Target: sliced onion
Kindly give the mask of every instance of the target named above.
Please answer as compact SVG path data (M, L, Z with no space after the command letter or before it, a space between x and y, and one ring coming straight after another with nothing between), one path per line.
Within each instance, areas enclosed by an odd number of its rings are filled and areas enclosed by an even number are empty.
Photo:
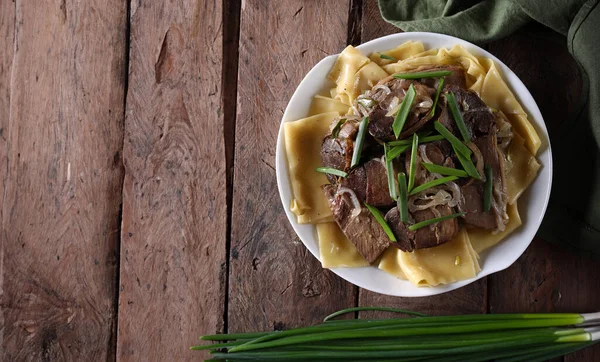
M348 195L352 205L349 206L352 206L353 208L351 217L353 218L359 215L362 209L362 207L355 193L352 189L344 187L339 187L336 193L336 197L345 193ZM346 201L346 198L344 198L344 201Z
M427 163L433 164L433 163L428 157L426 153L426 147L428 147L424 144L422 144L418 146L418 151L423 161ZM435 173L429 172L430 175L433 176L433 179L437 179L442 177L442 175ZM426 170L425 178L427 181L431 181L427 174Z
M393 97L393 98L389 105L388 106L388 112L386 113L386 117L390 117L395 115L399 110L400 106L400 99L397 97Z
M431 109L431 108L433 105L433 100L430 98L426 98L426 99L418 103L415 107L418 108L422 108Z
M409 211L413 212L423 210L430 208L434 208L435 206L447 204L452 201L453 197L450 193L442 189L435 188L431 188L420 193L410 198L408 203ZM429 201L426 203L416 203L420 201Z
M462 193L460 187L455 182L451 181L452 182L448 182L445 184L439 187L449 192L452 196L452 200L448 202L448 206L453 207L455 207L461 202L462 198Z
M485 177L484 170L484 162L483 157L481 152L477 146L474 142L470 142L466 145L473 151L473 154L475 158L475 165L478 172L483 178Z
M386 95L389 95L391 92L390 88L387 85L383 84L378 84L372 88L372 93L375 93L376 91L381 89Z

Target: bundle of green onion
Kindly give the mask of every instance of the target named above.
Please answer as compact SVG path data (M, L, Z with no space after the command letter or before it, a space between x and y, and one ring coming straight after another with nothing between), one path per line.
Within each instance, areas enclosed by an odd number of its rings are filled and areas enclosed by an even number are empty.
M431 317L415 312L391 308L362 307L343 310L326 317L323 323L313 326L282 331L212 335L202 336L201 340L218 342L214 344L190 347L194 350L210 350L212 361L429 361L543 361L581 349L600 341L600 313L583 314L565 313L533 314L493 314ZM365 310L380 310L410 314L413 318L369 319L353 319L333 320L332 318L346 313Z

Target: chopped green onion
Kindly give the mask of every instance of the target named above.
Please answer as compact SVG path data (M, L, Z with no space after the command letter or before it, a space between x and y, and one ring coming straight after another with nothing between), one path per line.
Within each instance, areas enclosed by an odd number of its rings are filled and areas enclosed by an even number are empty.
M422 162L422 164L429 172L443 175L463 177L468 177L468 173L462 170L449 167L442 166L430 163Z
M444 136L440 135L427 136L419 135L418 133L419 139L419 143L421 144L436 141L445 139ZM412 144L412 139L405 139L401 140L391 141L387 143L391 146L399 146L408 145Z
M455 96L453 92L448 92L446 96L450 110L460 132L464 142L470 142L471 138L463 119L457 104Z
M367 116L360 122L359 127L354 145L353 156L352 155L351 167L357 166L360 162L361 155L363 146L366 138L367 130L368 132L369 117Z
M389 158L389 146L386 144L384 144L385 164L387 175L389 192L390 196L393 200L397 200L398 196L398 192L394 172L393 159Z
M347 120L346 118L341 118L336 124L333 129L331 133L331 134L333 138L337 138L339 134L340 130L343 125Z
M408 201L407 184L406 177L405 173L401 172L398 175L399 193L399 197L397 203L400 218L403 223L408 223Z
M316 168L316 171L322 173L331 174L337 176L343 177L347 177L348 174L345 172L344 171L329 167L320 167Z
M426 71L422 72L404 73L398 73L391 75L395 78L400 79L411 79L432 78L436 78L450 75L453 73L450 71L441 70L437 71Z
M444 184L451 181L457 180L459 178L456 176L447 176L449 177L445 177L433 180L425 183L414 188L410 191L409 195L413 195L433 187Z
M391 56L381 53L379 53L380 58L383 59L394 61L397 61L397 59Z
M399 108L392 125L393 131L397 139L398 138L402 130L407 118L416 95L416 92L413 84L410 84L405 96L402 101Z
M409 170L408 191L409 191L413 188L415 180L416 172L416 159L418 143L418 137L416 133L413 136L410 163Z
M397 240L390 227L385 220L384 217L380 211L376 208L366 203L364 204L367 208L375 218L376 220L381 226L388 237L391 241L396 242Z
M461 153L466 157L470 157L472 151L464 144L457 138L443 125L438 121L434 121L434 128L451 143L455 150Z
M415 224L408 227L409 230L414 231L426 226L440 222L450 219L464 216L466 213L462 212L464 213L457 213L445 216L435 218L423 221Z
M485 174L486 178L484 192L484 200L483 198L484 211L486 212L490 211L491 207L492 194L493 180L493 170L490 165L486 165L485 168Z
M459 161L468 175L472 177L477 179L481 179L481 177L478 172L470 157L466 157L454 148L454 152L455 152Z
M432 107L431 116L433 117L434 113L435 115L435 111L444 83L444 78L443 78L439 81L438 85L434 102Z
M390 149L387 157L391 160L395 159L397 157L405 151L410 148L410 145L403 145L399 146L396 146ZM390 145L389 143L386 145Z

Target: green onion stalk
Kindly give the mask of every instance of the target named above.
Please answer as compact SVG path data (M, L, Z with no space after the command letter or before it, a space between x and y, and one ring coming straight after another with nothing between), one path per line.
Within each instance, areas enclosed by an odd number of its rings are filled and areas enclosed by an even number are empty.
M326 317L322 323L307 327L296 328L284 331L275 331L206 335L199 339L214 343L190 347L194 350L209 350L213 361L353 361L487 361L491 360L507 362L526 361L543 361L585 348L600 341L600 313L579 314L573 313L493 314L446 316L427 316L421 313L399 309L382 307L359 307L341 310ZM333 319L343 314L372 310L408 314L411 318L365 319Z

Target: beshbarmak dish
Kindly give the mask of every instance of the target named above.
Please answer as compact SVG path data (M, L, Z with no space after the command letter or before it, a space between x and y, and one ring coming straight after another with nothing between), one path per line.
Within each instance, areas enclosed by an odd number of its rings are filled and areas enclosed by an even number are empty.
M307 118L284 123L285 150L292 194L290 209L295 215L299 224L315 224L320 257L324 268L374 266L398 278L408 280L417 286L436 286L473 278L481 271L479 254L499 243L522 225L517 205L520 196L536 178L541 165L536 158L541 141L527 114L504 80L493 60L474 55L461 45L427 50L421 42L408 41L392 49L365 55L350 45L339 55L327 77L335 86L327 93L314 95Z

